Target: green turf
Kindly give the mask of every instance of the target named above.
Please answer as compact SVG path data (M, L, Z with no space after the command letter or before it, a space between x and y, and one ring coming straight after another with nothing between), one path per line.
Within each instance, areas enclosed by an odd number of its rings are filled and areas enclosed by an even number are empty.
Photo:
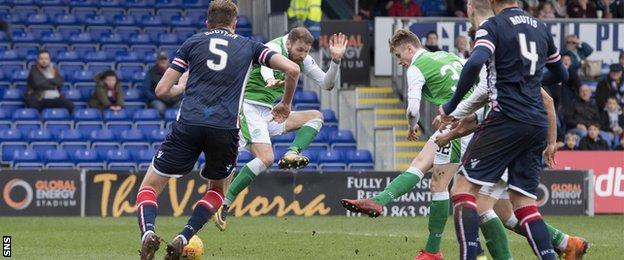
M337 217L258 217L230 218L228 231L219 232L211 222L199 234L205 245L206 257L225 259L332 259L355 258L388 259L410 259L424 246L427 233L426 218L380 218L376 219ZM9 218L0 218L0 234L12 236L13 259L138 259L139 236L136 219L132 217L116 218L81 218L75 217ZM550 216L546 219L561 230L584 236L593 244L586 259L622 259L624 255L624 216L570 217L558 217ZM160 217L157 221L157 232L167 240L171 239L186 222L186 218ZM509 232L511 247L515 259L534 259L525 239ZM442 249L447 259L457 259L457 247L451 218L447 224ZM162 257L164 250L158 251L158 260Z

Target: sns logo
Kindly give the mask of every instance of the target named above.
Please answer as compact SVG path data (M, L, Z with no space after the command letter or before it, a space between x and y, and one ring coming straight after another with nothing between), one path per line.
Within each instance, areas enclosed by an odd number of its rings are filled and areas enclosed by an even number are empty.
M608 197L612 196L619 197L624 197L624 187L621 185L624 181L624 175L622 171L622 167L609 167L607 174L600 175L596 177L595 182L595 191L598 196L603 197Z
M3 236L3 241L2 239L3 245L3 257L11 257L11 236Z

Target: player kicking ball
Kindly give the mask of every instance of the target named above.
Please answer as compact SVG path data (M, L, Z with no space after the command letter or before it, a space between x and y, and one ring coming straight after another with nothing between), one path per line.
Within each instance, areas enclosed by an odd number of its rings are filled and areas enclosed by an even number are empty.
M448 218L450 204L448 187L461 156L470 139L470 135L465 137L451 141L447 146L439 147L434 143L435 137L442 132L437 131L428 141L408 169L397 177L379 194L371 198L356 200L344 199L340 202L347 210L366 214L371 217L376 217L383 213L383 206L412 190L415 185L423 178L424 173L433 168L433 173L430 188L432 195L432 200L428 222L429 234L425 248L419 252L415 259L442 259L443 255L440 249L442 234ZM413 141L417 139L420 102L422 97L434 105L440 105L448 101L453 95L464 61L454 54L442 51L434 52L428 52L422 46L417 36L408 30L399 29L389 41L391 51L397 58L399 64L407 68L408 98L407 114L409 125L408 140ZM483 80L478 84L486 84L485 77L485 71L482 72Z
M553 38L544 23L532 17L519 8L515 0L490 0L491 7L496 15L479 24L479 28L475 34L475 47L461 74L457 89L452 99L440 108L441 116L451 115L477 79L474 75L487 63L488 71L493 73L490 78L493 86L489 89L491 109L484 122L475 133L462 160L462 165L452 189L452 195L456 233L459 244L460 259L475 259L478 253L479 203L484 204L476 199L482 186L493 187L499 182L507 169L509 193L514 209L514 213L533 251L539 259L556 259L556 253L552 245L548 229L536 206L536 198L539 175L542 169L542 157L545 150L547 157L555 152L546 145L548 133L548 121L541 95L541 84L549 85L567 80L567 71L560 62L560 56L553 42ZM551 73L542 79L542 70L545 66Z
M323 124L323 115L317 110L293 111L284 122L277 122L272 119L270 112L275 101L280 99L284 93L284 73L273 70L265 66L255 64L247 81L241 115L240 146L250 151L256 157L243 167L233 180L228 188L222 208L215 216L215 224L222 231L226 230L229 207L239 193L250 185L256 176L268 169L274 163L274 154L270 137L297 130L296 136L288 151L279 161L279 167L283 169L299 169L308 165L309 159L300 153L308 147L320 130ZM326 74L309 54L313 41L313 37L307 29L302 27L295 27L288 34L268 42L265 46L298 64L303 74L325 90L332 90L337 79L341 60L345 52L348 40L344 34L333 35L329 41L329 49L332 60Z
M285 93L282 101L272 109L271 113L276 122L283 122L289 114L292 100L300 71L299 66L261 44L247 39L234 33L238 11L235 4L228 0L216 0L209 3L207 27L209 31L196 34L185 41L177 52L174 59L155 89L156 95L161 98L169 98L185 93L178 117L154 158L142 182L136 198L138 224L140 229L142 242L140 254L140 259L153 259L155 253L160 247L161 239L155 232L155 223L158 205L158 197L171 177L177 178L189 173L193 168L199 155L203 152L206 157L206 165L199 173L207 181L209 191L196 203L192 214L187 223L180 232L167 247L166 259L180 259L183 248L220 207L223 201L223 191L227 178L235 167L238 150L239 133L240 124L239 117L246 77L238 77L249 73L251 64L265 65L285 72ZM187 84L174 85L186 71L189 71Z

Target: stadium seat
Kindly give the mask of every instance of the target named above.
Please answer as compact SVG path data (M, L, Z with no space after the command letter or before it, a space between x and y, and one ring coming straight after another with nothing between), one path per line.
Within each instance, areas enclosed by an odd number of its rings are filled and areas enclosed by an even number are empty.
M123 143L121 147L125 150L129 152L131 156L134 160L137 160L140 151L144 150L148 150L150 149L150 145L149 143L141 142L129 142L127 143Z
M28 28L29 31L38 39L42 39L43 35L46 33L54 33L55 31L55 27L50 25L30 25Z
M142 109L135 112L133 118L134 121L156 121L161 120L160 115L156 109Z
M40 48L38 44L33 44L23 43L19 45L15 45L13 48L14 50L17 54L17 56L23 60L35 60L38 54Z
M95 0L69 0L69 5L72 6L94 6L97 4L93 1Z
M123 149L116 149L114 150L109 150L106 155L106 159L109 163L112 162L127 162L131 161L131 158L129 152Z
M60 145L60 149L67 151L70 156L73 154L78 150L82 150L90 148L89 147L89 143L85 141L70 141L68 142L61 142Z
M91 141L96 142L113 142L117 140L117 139L113 131L109 129L96 129L91 132L89 136Z
M137 155L138 156L133 159L139 163L150 163L155 153L155 150L151 149L143 149L145 150L140 150Z
M76 34L69 37L69 42L74 43L90 43L93 41L90 34L86 32L81 32L83 33Z
M103 44L120 44L124 43L125 40L123 38L121 34L115 33L103 33L99 39L99 43L100 42Z
M107 152L111 150L115 150L120 148L119 144L116 142L94 142L91 144L91 148L96 151L97 154L99 158L104 159L106 158Z
M156 0L155 3L156 7L159 8L164 8L171 7L169 8L176 7L177 7L177 5L176 1L172 0Z
M80 132L82 136L86 139L90 137L92 132L98 130L100 130L104 128L102 122L96 121L79 121L81 122L76 122L76 124L75 128Z
M272 137L272 143L277 144L281 143L285 143L289 145L292 143L295 138L296 134L296 132L288 132L284 134Z
M154 129L149 136L148 140L149 139L152 142L162 142L166 137L169 132L168 130L162 129Z
M85 19L84 22L88 26L104 26L109 24L105 16L96 14L88 14Z
M123 130L120 135L120 138L119 138L121 142L142 142L146 141L142 131L138 129L130 129L126 130Z
M326 132L320 131L315 137L313 140L313 143L321 143L326 145L328 142L328 137Z
M238 16L237 18L236 33L241 35L245 37L251 37L252 35L252 27L251 20L246 16Z
M117 14L116 16L115 14L112 20L112 24L116 26L132 26L136 24L136 23L135 19L131 16L129 16L122 14Z
M19 71L15 71L11 76L11 80L15 82L16 81L25 81L28 79L29 71L27 70L23 70Z
M154 15L154 10L151 8L129 8L126 12L126 14L132 16L135 20L136 21L140 21L142 20L144 16L150 16Z
M240 151L237 158L237 164L241 165L239 166L245 166L243 165L254 159L254 157L250 152L246 151Z
M321 111L323 115L324 121L324 126L338 126L338 120L333 110L329 109L327 109Z
M137 111L141 109L145 109L146 107L146 103L141 100L142 101L134 101L130 102L126 101L124 104L124 110L126 110L129 115L132 115Z
M6 89L3 96L3 101L22 101L24 98L24 91L20 89Z
M50 6L42 7L42 9L49 17L53 17L55 18L60 15L69 14L70 14L69 9L69 8L60 5L59 3L57 6ZM37 5L45 5L43 0L35 0ZM49 6L51 1L47 3Z
M66 121L71 119L70 114L68 110L64 108L47 108L42 110L42 117L44 121Z
M69 46L66 44L59 44L55 43L49 44L47 43L43 45L42 48L47 50L54 59L58 62L58 60L57 58L60 53L66 51L70 50Z
M13 158L13 165L20 163L38 163L41 161L40 160L37 154L34 150L30 149L19 149L14 151Z
M332 145L335 144L351 144L356 142L354 137L351 131L347 130L340 130L332 133L329 137L330 142Z
M98 10L97 8L89 7L73 7L71 10L71 11L76 17L79 22L86 22L87 18L87 16L91 15L92 16L97 15Z
M95 150L89 149L80 149L76 150L74 154L70 154L72 159L76 164L77 167L83 169L104 169L105 164L101 162Z
M168 25L172 22L171 21L172 17L179 16L183 16L182 11L183 10L172 8L161 8L163 9L158 9L157 14L157 16L161 17L163 22Z
M33 14L30 14L26 19L26 23L30 25L37 24L49 24L49 20L48 16L44 13L37 13Z
M31 131L28 135L28 140L31 142L45 142L54 140L52 135L48 130L44 129L37 129L39 130Z
M186 16L189 20L194 21L201 22L206 20L206 11L204 10L196 9L190 8L192 9L186 9L184 16Z
M10 121L12 118L12 111L8 109L2 108L0 108L0 121L4 122L5 121Z
M294 96L293 101L295 103L319 103L318 101L318 97L316 93L312 91L297 91Z
M179 39L178 38L176 34L170 33L166 33L168 34L162 34L158 36L157 41L160 44L178 44Z
M349 170L370 170L374 169L374 165L372 155L368 150L354 150L346 152L346 160L349 165Z
M116 31L112 28L114 27L106 26L88 26L86 30L91 36L93 40L97 41L105 34L111 34L115 32Z
M111 63L97 63L93 62L95 63L88 63L87 65L87 69L91 71L95 74L93 75L103 72L107 70L111 70L112 68ZM91 82L89 83L81 83L75 84L76 89L77 88L81 88L86 86L95 88L95 82Z
M59 25L75 25L79 23L78 19L77 18L74 14L56 14L58 15L51 14L51 17L55 17L54 20L54 24Z
M145 7L150 6L150 2L149 4L148 1L144 0L126 0L125 6L128 7Z
M57 149L55 150L49 150L44 153L44 155L43 159L46 163L46 168L52 168L50 167L52 164L53 168L73 168L73 163L69 163L70 158L68 152L62 149ZM61 166L66 166L64 167L59 167Z
M178 109L172 108L165 110L165 121L169 122L171 121L175 121L177 117Z
M79 61L81 58L78 53L74 51L68 50L69 51L64 51L60 52L56 58L59 62L69 61L72 62ZM77 36L73 36L71 37L75 37Z
M65 130L61 130L58 136L58 140L61 142L76 142L83 141L83 136L81 132L77 129L63 129Z
M40 9L38 7L34 6L19 6L21 7L16 7L11 10L11 12L15 15L20 16L18 17L22 20L26 20L31 15L40 13Z
M30 145L31 149L35 151L41 159L42 158L43 158L46 151L59 149L59 145L58 142L53 142L49 141L51 142L31 142Z
M76 71L74 72L73 77L74 82L91 82L94 80L94 76L95 76L92 71L85 69L84 70Z
M172 31L172 33L176 34L179 40L184 41L193 35L197 33L195 29L191 28L174 28Z
M328 151L330 152L320 153L319 156L319 161L321 170L326 171L332 171L336 170L338 171L342 171L346 170L346 165L344 162L344 158L343 160L342 155L343 154L332 151Z
M106 125L106 129L110 130L114 135L117 139L120 137L122 132L126 130L132 129L133 124L129 121L113 121L111 122L107 122Z
M65 98L71 101L76 102L81 102L83 99L82 95L80 91L76 89L69 89L65 91L64 90L63 94Z
M161 26L164 24L163 20L160 16L154 15L146 15L142 16L140 20L139 19L141 25L146 27L157 26Z
M18 109L13 112L12 119L15 120L40 120L40 116L38 110L37 110L33 108L25 108L21 109Z
M313 164L318 164L319 162L318 154L316 150L305 150L300 154L307 157L308 157L310 163Z
M17 43L32 43L37 42L37 39L33 34L28 32L29 33L18 31L13 31L13 41Z
M108 57L109 53L108 53L104 51L97 51L93 52L89 52L85 57L85 61L88 62L103 62L109 61L113 60Z
M133 45L142 44L148 44L152 42L152 40L149 34L145 33L139 33L130 36L127 41L131 44Z
M141 94L140 90L136 89L129 89L125 91L124 92L124 97L125 101L130 102L142 101L141 100Z
M130 119L125 110L121 109L123 110L114 111L109 109L105 109L103 113L103 119L106 121L126 121L130 120Z
M118 0L101 0L96 4L101 7L116 7L120 5L122 1Z
M130 49L130 51L138 55L139 57L154 56L157 50L155 46L151 45L132 45Z
M0 143L0 150L2 154L1 161L7 163L13 160L13 157L15 153L15 151L20 150L24 150L28 148L28 143L26 142L6 142L4 141ZM1 130L0 133L2 133Z
M90 53L95 52L97 52L97 45L93 44L75 44L73 45L72 46L72 50L76 52L82 57L84 57Z
M44 123L44 129L48 130L52 135L54 139L58 138L62 131L71 129L73 125L73 121L47 121L45 122Z

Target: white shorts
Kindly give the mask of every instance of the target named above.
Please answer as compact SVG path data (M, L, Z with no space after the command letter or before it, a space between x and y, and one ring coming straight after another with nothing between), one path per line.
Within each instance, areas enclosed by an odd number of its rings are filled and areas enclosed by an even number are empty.
M271 137L284 134L285 132L285 123L277 123L271 119L273 119L271 112L272 109L266 106L249 103L245 101L241 110L241 128L239 134L240 136L239 147L248 148L253 143L271 144Z
M508 173L507 169L506 169L498 183L492 186L482 186L479 192L480 194L485 195L498 200L501 199L509 199L509 195L507 189L508 184L507 183L508 177Z
M462 157L473 135L472 134L456 139L452 140L449 144L443 147L437 147L436 153L433 164L436 165L452 163L460 163ZM448 129L441 132L438 130L430 137L429 141L434 142L437 136L443 133L450 131Z

